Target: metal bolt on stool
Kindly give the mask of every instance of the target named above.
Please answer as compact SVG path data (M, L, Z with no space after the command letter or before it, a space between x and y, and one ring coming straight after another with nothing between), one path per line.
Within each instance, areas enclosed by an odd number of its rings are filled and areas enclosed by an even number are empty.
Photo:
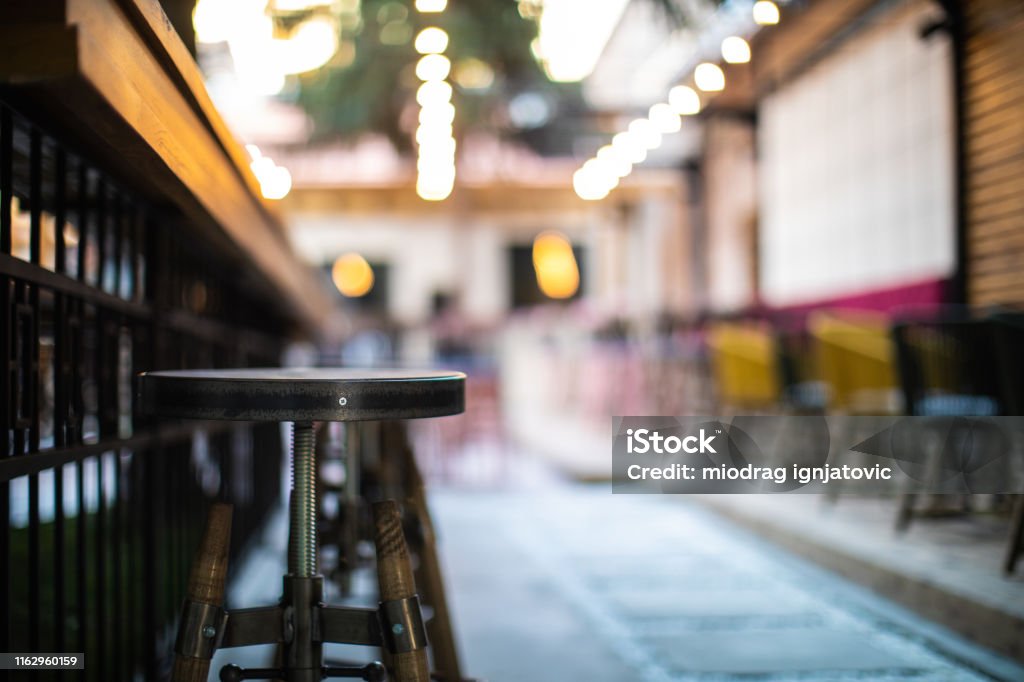
M396 682L427 682L430 678L426 651L427 639L398 504L390 500L374 504L375 539L381 603L378 608L337 607L323 604L323 579L318 572L316 474L314 422L417 419L457 414L464 410L464 375L457 372L390 370L316 369L244 369L228 370L147 372L139 375L138 404L141 411L155 416L190 419L293 422L292 485L289 503L288 573L283 577L283 595L279 606L226 611L223 604L231 514L230 505L214 504L192 570L175 648L174 682L205 682L215 649L263 644L283 644L284 655L281 669L245 669L229 664L219 674L224 682L252 679L281 679L290 682L313 682L328 678L356 678L379 681L386 679L385 667L377 662L351 667L324 666L322 651L324 643L343 643L384 647L389 653Z

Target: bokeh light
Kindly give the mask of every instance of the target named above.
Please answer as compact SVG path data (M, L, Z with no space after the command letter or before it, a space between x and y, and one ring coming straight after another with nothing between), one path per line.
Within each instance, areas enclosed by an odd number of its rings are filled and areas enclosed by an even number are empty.
M706 92L715 92L723 90L725 86L725 74L718 65L708 62L697 65L694 74L694 79L698 88Z
M417 91L416 98L418 104L422 107L429 107L450 103L453 92L452 86L447 81L427 81L420 85Z
M660 146L662 139L662 135L651 121L645 118L640 119L636 119L630 123L628 131L636 142L648 150L652 150Z
M748 63L751 58L751 50L747 41L740 37L736 36L731 36L724 39L721 45L721 53L724 60L728 63L735 64Z
M451 68L451 64L449 59L443 55L437 54L429 54L420 58L416 66L416 76L423 81L441 81L447 78Z
M636 136L625 131L615 135L612 140L612 145L623 152L628 160L634 165L644 162L647 156L647 149Z
M447 4L447 0L416 0L415 6L418 11L422 13L435 13L445 11Z
M555 299L568 299L577 292L580 283L578 266L570 242L562 235L556 232L543 232L535 238L532 252L533 262L539 288L547 297Z
M769 0L760 0L753 5L752 12L753 18L756 23L760 25L774 25L779 23L780 19L780 13L777 5Z
M675 112L680 115L695 115L699 113L701 109L701 104L699 95L694 89L684 85L674 86L670 91L668 99L670 105Z
M332 267L332 280L339 292L343 295L350 298L356 298L364 296L371 291L374 284L374 274L372 268L363 256L357 253L351 252L342 255L337 258Z
M680 117L669 104L663 103L657 103L649 109L648 119L657 131L663 134L669 134L677 132L681 129L681 124Z
M429 27L422 30L417 36L415 40L414 46L417 52L421 54L434 54L444 52L447 48L449 41L448 34L443 30L437 27Z

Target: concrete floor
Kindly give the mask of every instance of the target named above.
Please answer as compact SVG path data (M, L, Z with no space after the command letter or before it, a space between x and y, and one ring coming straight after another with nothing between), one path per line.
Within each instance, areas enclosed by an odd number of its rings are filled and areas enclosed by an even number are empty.
M677 497L613 495L605 485L555 484L521 491L436 490L431 497L448 577L456 627L469 674L498 682L725 680L1024 680L1024 670L908 613L896 606L777 549L695 504Z
M517 457L496 476L492 457L463 463L463 476L432 487L430 496L465 673L492 682L683 682L792 682L1024 680L1024 669L784 551L710 511L696 499L681 496L613 495L608 485L566 482L529 458ZM283 509L237 575L228 600L233 607L273 603L279 595L286 547ZM273 650L265 647L217 652L211 679L226 661L248 666L269 665ZM326 654L339 659L368 661L378 656L374 650L331 646ZM356 577L360 595L349 602L373 604L374 576L365 571Z

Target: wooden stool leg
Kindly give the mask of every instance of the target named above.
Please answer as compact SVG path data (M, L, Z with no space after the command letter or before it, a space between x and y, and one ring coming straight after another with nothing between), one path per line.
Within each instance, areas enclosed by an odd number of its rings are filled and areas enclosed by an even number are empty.
M232 505L224 503L214 503L209 510L205 531L191 569L187 591L186 604L181 617L186 618L189 611L189 603L208 604L219 608L223 607L224 600L232 517ZM172 675L172 682L206 682L212 658L188 656L176 653Z
M377 558L377 570L381 601L409 599L417 595L411 562L403 531L400 511L397 503L391 499L374 504L375 539ZM429 682L430 676L426 648L396 654L390 657L395 682Z
M413 452L399 423L391 423L390 427L396 436L388 449L399 456L400 469L404 474L404 490L409 506L415 515L419 531L413 548L419 559L416 572L417 583L420 587L424 601L433 611L433 616L426 625L433 658L435 676L446 682L459 682L463 679L447 601L445 588L436 545L436 539L427 503L424 483Z

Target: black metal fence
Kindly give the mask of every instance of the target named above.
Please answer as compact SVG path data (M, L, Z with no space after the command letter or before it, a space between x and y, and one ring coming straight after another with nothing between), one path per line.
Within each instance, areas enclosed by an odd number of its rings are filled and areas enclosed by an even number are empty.
M132 376L145 369L277 365L288 323L248 286L238 261L217 250L214 240L183 221L177 213L130 190L131 168L101 168L40 128L16 109L0 98L0 395L0 429L6 443L0 470L0 652L85 652L85 680L161 680L169 665L176 618L208 502L220 498L235 503L233 558L259 527L280 493L281 442L276 425L203 427L169 424L133 416ZM81 672L33 673L32 679L82 679Z

